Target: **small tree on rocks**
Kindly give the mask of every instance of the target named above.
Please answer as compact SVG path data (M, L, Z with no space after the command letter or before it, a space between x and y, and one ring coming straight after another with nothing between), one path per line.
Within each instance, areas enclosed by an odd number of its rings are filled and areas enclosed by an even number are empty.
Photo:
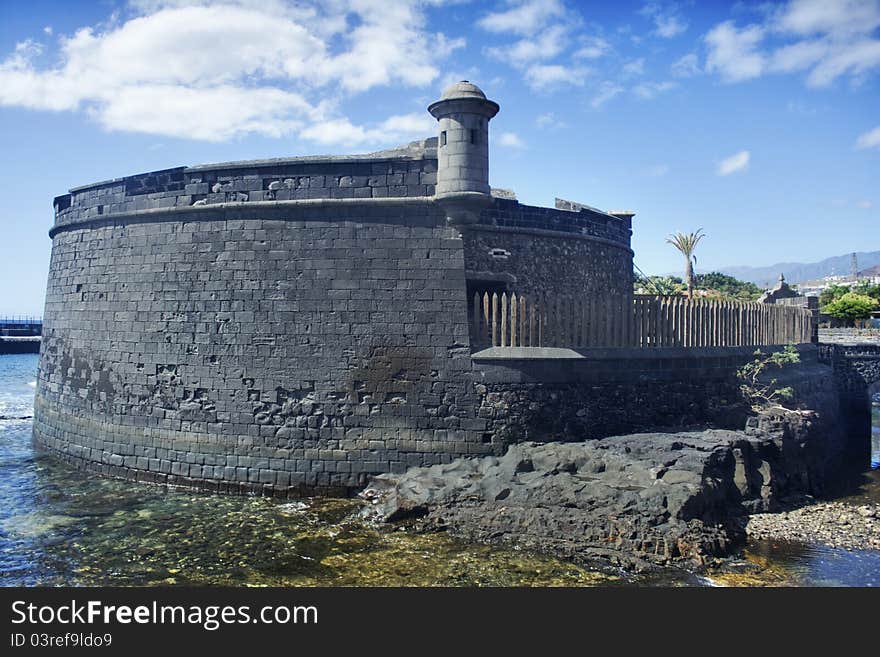
M776 378L766 379L767 369L776 368L781 369L787 365L800 363L800 357L794 345L786 345L782 351L766 354L759 349L754 354L755 358L736 371L740 382L740 390L754 410L761 410L771 406L783 407L781 402L791 400L795 394L792 387L780 387Z

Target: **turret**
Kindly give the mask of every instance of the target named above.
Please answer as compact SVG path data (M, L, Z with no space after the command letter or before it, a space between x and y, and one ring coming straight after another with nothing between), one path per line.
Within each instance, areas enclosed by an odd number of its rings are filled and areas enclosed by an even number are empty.
M461 215L463 204L469 200L477 206L486 204L491 198L488 177L488 122L499 112L499 105L488 99L477 86L467 81L461 81L446 88L440 99L429 105L428 110L439 122L437 183L435 194L439 201L447 199L451 222L468 221L467 217L454 215Z

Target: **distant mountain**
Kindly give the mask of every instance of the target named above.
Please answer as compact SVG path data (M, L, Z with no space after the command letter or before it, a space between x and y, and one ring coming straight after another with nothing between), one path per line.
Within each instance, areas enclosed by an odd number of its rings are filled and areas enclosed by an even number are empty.
M720 268L718 271L745 281L750 281L762 287L769 287L777 281L780 273L784 274L787 281L793 284L818 279L832 275L849 275L852 268L852 253L833 257L814 263L780 263L765 267L733 266ZM858 269L863 270L880 264L880 250L870 252L857 252Z

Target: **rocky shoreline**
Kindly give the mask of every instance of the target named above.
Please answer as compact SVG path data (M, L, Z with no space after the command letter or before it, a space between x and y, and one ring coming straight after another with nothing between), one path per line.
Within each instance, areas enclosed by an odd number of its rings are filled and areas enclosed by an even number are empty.
M482 543L512 545L583 563L600 563L635 571L671 566L710 568L745 544L749 515L782 510L790 499L821 493L825 481L823 441L815 439L821 429L814 412L759 415L745 431L711 429L690 432L633 434L575 443L516 443L501 457L464 458L445 464L376 477L360 496L368 502L364 515L381 522L405 522L422 531L444 530L457 537ZM760 519L751 527L757 533Z
M777 513L766 513L751 515L745 526L746 533L750 538L820 544L832 547L853 550L880 550L880 504L870 501L859 504L841 501L827 501L819 502L814 500L805 506Z

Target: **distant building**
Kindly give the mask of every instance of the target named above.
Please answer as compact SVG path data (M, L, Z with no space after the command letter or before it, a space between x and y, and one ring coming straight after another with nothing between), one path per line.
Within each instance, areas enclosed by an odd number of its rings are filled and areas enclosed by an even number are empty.
M761 303L775 303L775 300L795 298L805 296L798 291L789 286L785 279L783 274L780 274L777 284L775 287L764 292L758 300Z

